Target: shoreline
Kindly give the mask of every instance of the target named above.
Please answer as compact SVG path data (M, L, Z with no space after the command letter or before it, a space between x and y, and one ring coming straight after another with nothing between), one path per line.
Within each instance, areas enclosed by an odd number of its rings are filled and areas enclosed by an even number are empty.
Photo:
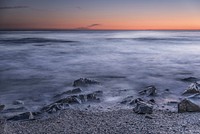
M101 112L103 111L95 112L91 112L76 110L68 109L62 111L58 114L53 114L50 118L41 120L22 121L18 122L6 121L1 126L0 132L4 131L4 134L21 133L32 133L30 134L49 133L54 134L58 133L62 134L67 133L163 133L172 133L170 134L177 133L200 133L200 127L199 129L200 119L200 115L198 112L188 113L179 113L156 110L151 114L137 114L133 112L133 110L124 109L113 111Z

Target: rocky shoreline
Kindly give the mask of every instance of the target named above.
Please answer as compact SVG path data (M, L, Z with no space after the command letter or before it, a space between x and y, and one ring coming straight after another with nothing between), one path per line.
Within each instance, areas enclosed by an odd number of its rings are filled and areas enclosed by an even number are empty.
M198 79L192 77L181 79L184 81L191 82L191 83L182 94L183 97L178 100L180 101L169 101L168 103L169 107L171 105L176 109L175 112L168 109L162 110L167 106L161 105L156 101L156 97L161 94L159 90L153 85L148 86L138 92L138 97L136 98L133 96L128 96L121 101L119 105L130 105L131 109L104 111L98 110L95 112L92 110L89 111L85 110L76 110L69 108L73 105L77 105L86 104L90 102L97 103L101 102L101 99L103 95L103 91L98 90L93 92L87 93L83 93L82 87L87 87L93 85L97 85L101 84L100 82L86 78L81 78L74 81L73 84L74 89L69 90L56 95L53 97L56 101L43 107L37 111L29 111L22 113L9 117L1 117L1 126L0 130L10 134L10 128L8 131L6 128L15 126L21 124L27 125L38 122L42 123L45 122L48 124L49 120L54 123L56 122L50 120L57 118L56 116L62 120L61 122L68 122L68 118L72 119L75 118L73 113L71 117L66 117L67 120L63 120L62 117L68 115L68 112L73 112L77 113L90 115L92 119L90 120L96 120L92 118L95 114L99 115L100 119L105 117L100 117L106 113L112 115L119 114L125 116L124 112L128 112L130 117L134 116L137 118L144 120L150 119L154 120L156 116L156 118L161 118L159 116L171 115L178 119L181 118L182 120L182 115L187 115L192 117L198 113L193 114L186 113L188 112L200 112L200 105L199 101L200 97L200 84L193 80L197 80ZM0 104L0 112L2 113L13 109L5 109L6 105ZM20 100L13 101L13 105L24 105L24 102ZM48 114L49 119L45 119L41 118L44 114ZM163 93L165 94L170 93L170 89L165 89ZM173 132L180 132L177 127ZM19 131L12 127L13 131ZM126 125L122 127L128 129ZM139 125L137 130L141 129ZM149 128L144 128L145 132L148 132L145 130ZM88 108L92 109L89 104ZM169 118L166 119L170 121L170 116ZM105 131L112 131L109 129ZM134 132L141 132L135 130ZM187 114L181 114L179 113L185 113ZM16 120L18 122L12 122ZM87 119L84 121L88 122ZM153 129L150 131L154 132ZM68 130L63 133L70 131ZM28 131L27 129L23 131ZM61 130L56 130L57 132ZM74 130L70 132L75 132ZM76 121L79 122L79 120ZM170 124L167 125L170 126Z

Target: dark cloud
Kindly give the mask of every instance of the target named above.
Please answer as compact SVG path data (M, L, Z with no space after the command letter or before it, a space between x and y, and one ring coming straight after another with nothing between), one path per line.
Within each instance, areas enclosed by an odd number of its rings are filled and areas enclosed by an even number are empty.
M3 6L5 7L0 7L0 10L4 10L13 9L17 9L30 8L27 6Z
M91 28L101 26L101 24L92 24L85 27L81 27L77 28L74 29L83 30L89 30Z
M86 27L90 28L100 26L102 25L100 24L92 24Z

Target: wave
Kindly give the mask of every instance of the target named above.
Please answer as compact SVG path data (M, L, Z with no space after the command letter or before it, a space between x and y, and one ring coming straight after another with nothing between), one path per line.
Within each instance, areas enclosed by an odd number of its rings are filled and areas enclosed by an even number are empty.
M54 39L40 38L21 38L19 39L8 39L0 40L0 42L7 43L21 44L28 43L69 43L78 42L76 41L64 40Z

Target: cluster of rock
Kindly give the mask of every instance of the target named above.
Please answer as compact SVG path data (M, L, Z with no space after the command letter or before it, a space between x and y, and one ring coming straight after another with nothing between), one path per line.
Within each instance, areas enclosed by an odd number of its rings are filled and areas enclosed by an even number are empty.
M74 81L73 86L78 88L75 88L71 90L69 90L55 96L53 97L56 98L61 98L56 101L50 104L43 107L38 111L34 112L25 112L21 114L8 118L7 120L15 120L13 121L22 120L28 120L35 119L35 117L44 113L50 113L48 114L54 113L58 111L63 110L70 107L70 105L76 104L80 104L88 102L100 102L100 97L102 96L103 92L101 91L95 91L90 93L84 94L82 92L81 86L88 86L94 84L99 84L99 82L85 78L81 78L79 79ZM24 104L23 101L17 100L13 102L13 105L22 105ZM3 110L5 106L4 105L0 105L0 111L2 111ZM63 95L67 95L67 97L62 97Z
M153 99L149 99L148 101L144 99L140 98L133 99L135 98L133 96L129 96L123 100L122 101L121 103L123 104L127 104L132 105L134 106L133 111L138 114L152 114L153 112L153 105L155 104L155 100ZM143 89L143 90L138 93L141 95L145 95L147 97L151 96L153 96L151 97L156 96L156 94L157 90L155 86L149 86Z

